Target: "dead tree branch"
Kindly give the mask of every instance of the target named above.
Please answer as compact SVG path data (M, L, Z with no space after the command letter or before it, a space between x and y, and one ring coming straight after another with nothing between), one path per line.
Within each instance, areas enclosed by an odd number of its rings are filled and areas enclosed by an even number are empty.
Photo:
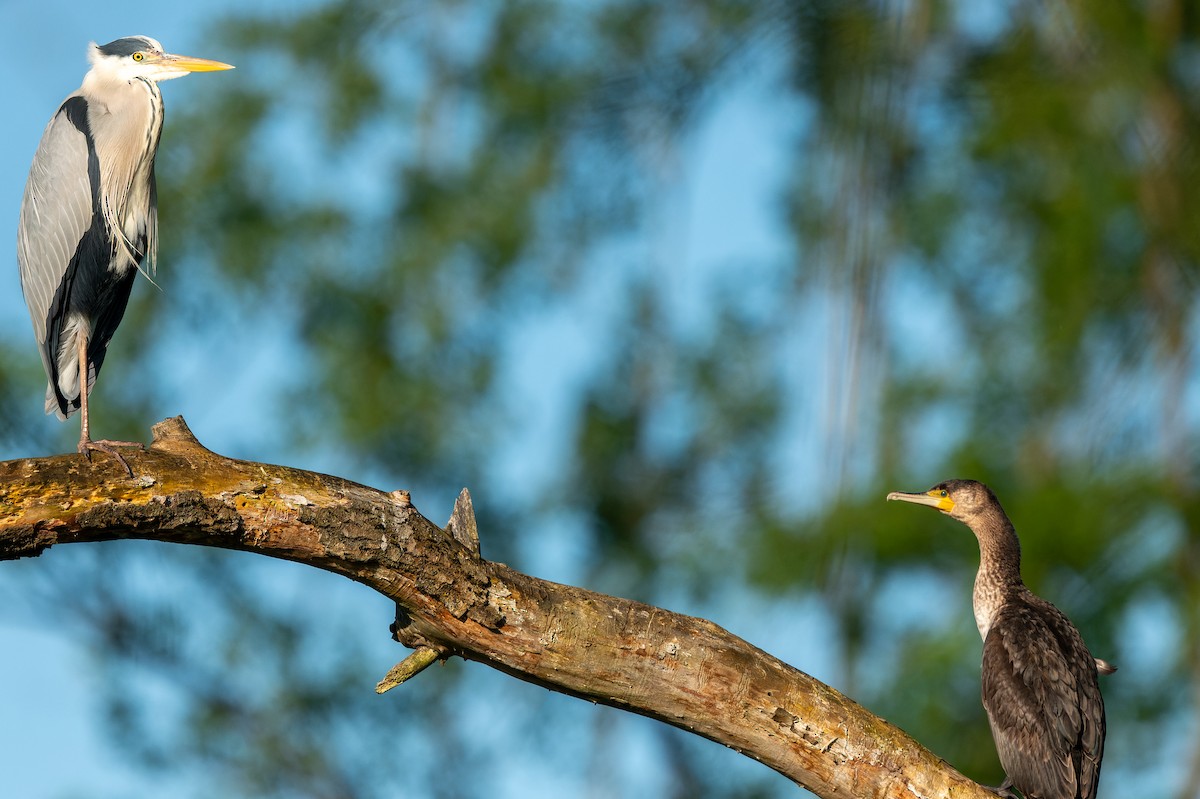
M534 578L481 558L469 496L461 496L446 532L415 510L406 492L383 492L334 477L283 467L228 459L204 449L179 417L156 424L150 449L127 456L136 477L130 479L116 461L99 456L90 464L77 454L0 463L0 560L36 556L52 545L136 538L237 549L295 561L349 577L393 599L399 605L394 637L420 654L396 674L404 680L437 657L461 656L555 691L639 713L711 739L752 757L822 797L957 797L983 799L994 795L970 781L898 729L831 688L709 622L635 602Z

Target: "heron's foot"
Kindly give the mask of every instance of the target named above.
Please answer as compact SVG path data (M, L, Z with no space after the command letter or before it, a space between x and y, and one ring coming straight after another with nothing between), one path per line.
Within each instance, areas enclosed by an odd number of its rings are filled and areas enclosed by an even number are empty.
M90 461L90 452L95 451L103 452L112 456L124 467L130 478L134 476L132 469L117 448L133 448L144 451L144 445L140 442L83 439L79 442L78 451Z

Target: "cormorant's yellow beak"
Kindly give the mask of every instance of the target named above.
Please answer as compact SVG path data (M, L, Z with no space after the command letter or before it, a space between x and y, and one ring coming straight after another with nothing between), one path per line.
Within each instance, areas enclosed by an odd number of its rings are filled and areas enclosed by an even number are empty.
M945 490L932 489L926 492L918 493L892 492L887 495L887 500L896 500L934 507L943 512L950 512L956 505Z

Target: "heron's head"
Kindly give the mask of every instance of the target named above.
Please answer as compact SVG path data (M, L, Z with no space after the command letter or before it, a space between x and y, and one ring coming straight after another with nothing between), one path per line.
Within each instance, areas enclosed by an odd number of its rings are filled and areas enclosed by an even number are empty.
M232 65L211 60L167 53L159 42L152 38L140 35L121 38L104 45L91 44L89 51L89 60L92 65L92 71L113 79L128 81L138 78L159 81L180 77L192 72L213 71L232 69Z
M892 492L887 495L887 500L897 500L931 506L956 519L966 522L983 513L992 506L999 506L995 496L987 486L974 480L955 479L940 483L927 491L915 493Z

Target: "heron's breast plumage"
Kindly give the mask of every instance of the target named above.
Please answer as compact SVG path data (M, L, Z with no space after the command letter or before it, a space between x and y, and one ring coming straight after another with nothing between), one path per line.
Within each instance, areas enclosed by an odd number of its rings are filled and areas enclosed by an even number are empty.
M147 256L154 262L156 239L156 210L154 206L154 161L163 121L161 93L153 81L136 79L123 84L106 104L94 103L88 106L101 176L100 209L112 239L113 257L108 267L119 275L137 267Z

